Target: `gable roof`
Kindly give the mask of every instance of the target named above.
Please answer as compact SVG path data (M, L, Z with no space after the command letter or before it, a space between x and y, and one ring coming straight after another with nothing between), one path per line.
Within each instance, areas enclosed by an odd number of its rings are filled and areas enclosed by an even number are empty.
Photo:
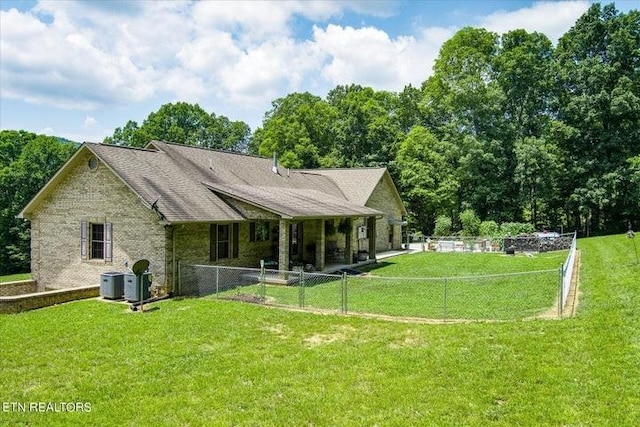
M366 205L369 201L376 187L383 179L392 187L392 192L402 210L403 215L407 215L406 209L392 180L387 169L383 167L370 167L368 168L335 168L306 170L300 171L307 174L320 175L331 179L341 190L351 202L362 205Z
M157 141L153 141L144 149L94 143L85 143L21 212L20 217L28 216L48 193L47 188L66 171L78 156L94 155L142 200L145 205L156 210L168 223L235 221L248 219L224 199L230 197L290 219L317 218L343 216L378 216L383 212L365 206L369 197L384 174L388 174L384 168L308 170L289 170L278 166L275 174L272 159L255 156Z

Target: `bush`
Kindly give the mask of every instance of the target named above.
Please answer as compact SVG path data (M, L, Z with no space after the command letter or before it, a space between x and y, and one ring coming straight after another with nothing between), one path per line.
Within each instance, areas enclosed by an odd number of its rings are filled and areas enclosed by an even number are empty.
M480 226L481 222L475 212L471 209L467 209L460 214L460 219L462 226L462 236L478 236L480 231Z
M435 223L434 236L447 236L451 235L452 221L450 217L444 216L438 216Z
M534 226L528 223L508 222L510 223L505 223L501 224L500 229L500 234L503 236L517 236L525 234L532 234L535 230Z
M479 227L479 236L486 237L495 237L499 235L499 231L500 227L495 221L482 221Z

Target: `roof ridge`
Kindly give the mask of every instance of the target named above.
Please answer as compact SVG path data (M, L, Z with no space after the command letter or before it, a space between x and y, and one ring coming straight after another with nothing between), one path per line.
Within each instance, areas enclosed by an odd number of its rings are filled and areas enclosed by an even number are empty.
M94 142L86 141L81 145L92 146L98 146L111 147L132 150L150 152L157 152L157 150L147 149L149 148L143 147L139 147L129 146L114 144L108 144L101 142Z
M362 166L358 167L341 167L323 168L291 169L292 171L305 172L318 172L336 170L347 170L351 171L358 170L367 170L384 169L388 168L385 166Z
M167 141L155 140L151 140L148 144L156 143L160 143L181 148L196 149L211 152L216 152L220 153L238 155L262 159L271 159L268 157L262 156L249 153L245 153L237 151L197 146Z

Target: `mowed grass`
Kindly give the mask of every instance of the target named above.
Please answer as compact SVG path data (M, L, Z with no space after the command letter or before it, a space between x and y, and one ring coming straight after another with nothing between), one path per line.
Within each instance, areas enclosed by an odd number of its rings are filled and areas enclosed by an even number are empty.
M7 282L26 280L32 279L31 278L31 274L29 273L21 273L19 274L14 274L10 275L0 276L0 283Z
M394 257L364 268L371 275L366 277L348 276L345 287L337 276L305 275L304 287L297 282L290 286L276 285L248 285L222 292L219 297L234 297L241 295L263 296L268 304L353 312L438 319L483 319L490 320L521 319L549 312L559 294L559 267L566 258L567 250L530 256L525 255L507 256L501 254L473 253L468 254L427 252Z
M284 311L261 306L214 299L174 299L155 303L146 313L132 313L124 305L93 300L76 302L20 314L0 316L0 402L90 402L89 413L29 413L0 411L0 425L92 425L111 426L238 425L265 426L300 425L333 426L389 425L488 426L635 426L640 423L640 268L625 236L579 240L582 257L580 305L576 316L568 319L438 325L403 323L343 316Z

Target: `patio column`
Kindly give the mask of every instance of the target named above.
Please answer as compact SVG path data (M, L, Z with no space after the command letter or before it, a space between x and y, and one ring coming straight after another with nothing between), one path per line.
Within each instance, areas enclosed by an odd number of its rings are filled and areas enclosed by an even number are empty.
M326 247L325 225L324 227L325 220L319 218L316 222L316 240L315 263L315 268L319 271L324 270L325 266L325 245Z
M289 221L282 219L279 222L279 239L278 254L279 270L289 270L289 254L290 232Z
M368 229L367 237L368 237L369 246L368 251L369 259L375 259L376 255L376 241L377 237L376 228L376 217L368 217L367 225Z
M345 236L345 249L344 253L345 263L348 265L353 263L353 259L352 254L354 245L353 244L353 222L351 218L347 218L347 230Z

